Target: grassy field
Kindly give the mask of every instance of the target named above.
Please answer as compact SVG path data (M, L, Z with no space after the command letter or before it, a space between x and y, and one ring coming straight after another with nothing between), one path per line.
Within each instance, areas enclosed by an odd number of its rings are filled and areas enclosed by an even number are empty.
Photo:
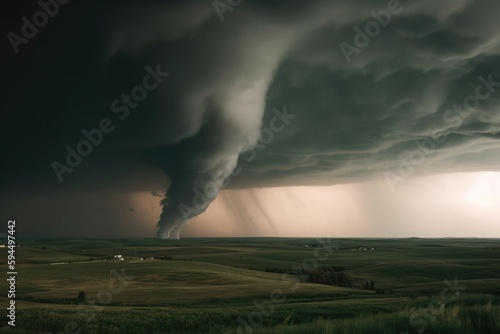
M295 333L500 333L500 239L289 239L271 238L217 239L198 239L168 240L149 239L107 240L56 239L24 240L16 250L17 269L16 292L16 328L7 325L7 280L0 280L2 311L0 333ZM350 284L344 287L312 283L307 273L322 267L344 267ZM3 268L6 273L7 248L2 248ZM374 289L365 289L366 281L373 281ZM115 260L114 255L121 255L125 260ZM86 297L76 298L82 290Z

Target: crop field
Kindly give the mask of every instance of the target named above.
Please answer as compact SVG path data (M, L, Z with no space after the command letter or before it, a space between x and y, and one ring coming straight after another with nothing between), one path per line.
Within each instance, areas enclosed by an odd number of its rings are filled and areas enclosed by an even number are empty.
M8 285L5 279L0 282L2 309L0 333L280 333L500 333L500 239L306 239L284 238L188 238L179 240L139 239L25 239L16 250L17 271L15 328L7 328ZM2 248L3 258L7 259L7 249ZM4 272L8 271L4 262Z

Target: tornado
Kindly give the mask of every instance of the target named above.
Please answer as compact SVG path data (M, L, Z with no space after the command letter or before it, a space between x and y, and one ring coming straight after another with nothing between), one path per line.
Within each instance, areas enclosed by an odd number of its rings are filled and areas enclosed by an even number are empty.
M193 218L205 212L211 202L215 199L219 192L230 178L230 174L232 173L236 166L238 155L236 154L223 160L213 169L206 173L199 173L192 175L188 181L181 179L173 181L167 191L165 197L161 200L162 212L157 226L158 228L157 237L167 239L179 239L182 228Z

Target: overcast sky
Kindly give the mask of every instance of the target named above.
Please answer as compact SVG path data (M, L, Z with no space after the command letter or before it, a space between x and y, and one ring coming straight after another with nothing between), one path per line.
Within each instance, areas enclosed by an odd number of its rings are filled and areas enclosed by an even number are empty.
M27 236L88 237L271 236L312 236L409 237L474 236L499 237L500 189L500 2L492 0L408 1L363 0L311 1L276 0L200 1L100 1L72 2L44 9L37 2L14 4L2 13L2 86L0 92L2 162L0 166L0 211L4 220L17 217L19 234Z

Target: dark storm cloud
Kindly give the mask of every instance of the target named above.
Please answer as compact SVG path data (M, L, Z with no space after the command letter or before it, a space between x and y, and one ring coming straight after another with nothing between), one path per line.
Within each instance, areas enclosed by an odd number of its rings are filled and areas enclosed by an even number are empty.
M224 14L223 23L210 1L101 2L71 3L16 56L11 54L4 62L7 74L4 78L2 138L6 160L0 171L7 190L66 188L71 190L108 188L126 190L167 191L158 235L176 237L187 220L204 211L239 161L241 174L231 177L230 187L242 187L305 184L331 184L365 180L392 172L399 178L401 161L422 147L432 148L411 174L423 174L496 169L500 166L499 127L500 42L498 38L500 6L496 1L400 1L400 9L370 42L347 59L340 46L343 42L355 46L356 27L363 31L368 22L375 20L372 13L387 9L390 1L246 1ZM67 144L73 148L84 138L81 131L95 129L103 118L109 118L116 127L90 155L59 184L51 165L54 161L65 162ZM110 104L143 82L147 65L170 74L122 121ZM256 145L260 128L275 116L271 110L285 107L297 118L251 159L246 151ZM475 94L479 85L482 98L474 111L453 108ZM21 21L11 18L8 29L15 30ZM187 209L179 212L182 203Z
M497 170L500 165L500 115L499 110L500 66L498 35L500 25L493 17L499 13L499 5L493 2L479 1L464 1L446 5L423 1L410 5L406 2L401 2L405 7L401 13L393 16L389 25L358 54L353 54L351 63L347 62L339 46L342 41L354 45L355 27L364 28L367 22L374 20L369 11L384 9L384 4L360 7L359 18L338 25L334 21L317 29L295 43L281 63L274 80L267 93L267 106L287 104L300 121L291 124L285 135L278 137L248 165L241 161L246 172L241 178L248 178L248 184L264 186L273 185L340 183L358 181L392 172L399 178L399 167L415 151L426 145L431 149L421 161L413 160L414 175L449 172L487 170ZM474 98L478 91L482 98Z

